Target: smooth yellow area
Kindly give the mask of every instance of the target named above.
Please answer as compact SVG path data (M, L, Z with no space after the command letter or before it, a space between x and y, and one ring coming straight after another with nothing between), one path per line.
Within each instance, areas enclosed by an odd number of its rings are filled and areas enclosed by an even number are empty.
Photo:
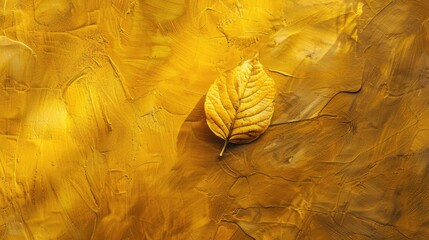
M429 4L427 0L271 0L0 0L0 239L245 239L426 239L429 234L428 169L429 149ZM276 82L274 113L271 124L262 136L250 144L228 146L222 158L217 157L224 142L212 133L206 123L203 99L210 86L222 73L239 65L257 54L268 75Z

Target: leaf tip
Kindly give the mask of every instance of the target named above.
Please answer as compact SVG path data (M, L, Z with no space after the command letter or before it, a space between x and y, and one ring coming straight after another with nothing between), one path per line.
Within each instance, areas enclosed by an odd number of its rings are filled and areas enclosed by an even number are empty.
M256 52L252 59L252 60L256 60L259 61L259 52Z

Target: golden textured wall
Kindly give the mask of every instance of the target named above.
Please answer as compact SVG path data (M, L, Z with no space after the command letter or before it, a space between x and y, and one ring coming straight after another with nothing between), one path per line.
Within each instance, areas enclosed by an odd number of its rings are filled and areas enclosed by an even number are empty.
M427 239L429 232L429 3L425 0L77 0L0 0L0 239L236 239ZM217 157L223 144L207 127L204 111L204 97L213 81L224 71L235 67L258 52L260 61L276 84L275 109L270 127L259 139L249 144L228 146L223 157Z

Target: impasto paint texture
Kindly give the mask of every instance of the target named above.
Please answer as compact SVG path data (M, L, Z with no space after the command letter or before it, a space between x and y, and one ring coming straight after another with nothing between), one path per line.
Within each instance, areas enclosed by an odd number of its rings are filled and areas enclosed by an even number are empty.
M101 240L110 239L212 239L216 240L281 239L429 239L429 0L81 0L0 0L0 239L14 240L85 239ZM263 93L274 97L269 124L256 140L245 144L228 143L221 158L219 153L225 142L209 129L204 103L214 81L256 56L266 76L274 81L274 91ZM223 91L232 91L237 85Z

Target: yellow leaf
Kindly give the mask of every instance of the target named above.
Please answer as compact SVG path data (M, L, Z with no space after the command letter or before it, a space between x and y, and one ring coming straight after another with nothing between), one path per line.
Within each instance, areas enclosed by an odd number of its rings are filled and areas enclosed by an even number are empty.
M275 85L274 80L267 75L257 57L245 61L240 65L233 69L227 71L217 78L210 88L207 94L204 107L206 115L206 120L209 127L217 136L225 140L225 143L220 153L221 157L229 142L239 144L248 143L255 140L267 129L270 124L274 109L273 102L275 94Z

